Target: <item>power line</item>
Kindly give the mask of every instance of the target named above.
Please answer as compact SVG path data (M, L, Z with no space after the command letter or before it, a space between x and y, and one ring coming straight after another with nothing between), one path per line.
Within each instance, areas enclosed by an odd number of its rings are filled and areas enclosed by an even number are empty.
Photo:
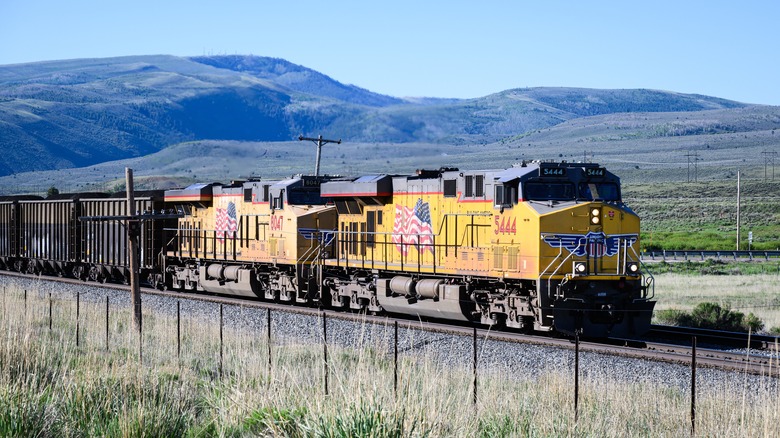
M688 163L688 182L691 182L691 163L693 160L694 166L694 181L697 181L698 171L697 164L699 155L698 152L692 152L688 151L686 155Z
M765 182L767 179L767 168L769 163L771 162L772 168L772 180L776 179L775 178L775 170L774 172L775 164L775 158L779 152L773 151L761 151L762 155L764 155L765 178Z
M583 163L592 163L594 155L594 151L589 151L585 150L583 153Z

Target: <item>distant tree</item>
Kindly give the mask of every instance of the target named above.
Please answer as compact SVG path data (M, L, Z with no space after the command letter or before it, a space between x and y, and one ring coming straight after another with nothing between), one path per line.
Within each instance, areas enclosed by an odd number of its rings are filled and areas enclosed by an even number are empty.
M58 189L54 186L51 186L47 191L47 197L57 195L60 193Z

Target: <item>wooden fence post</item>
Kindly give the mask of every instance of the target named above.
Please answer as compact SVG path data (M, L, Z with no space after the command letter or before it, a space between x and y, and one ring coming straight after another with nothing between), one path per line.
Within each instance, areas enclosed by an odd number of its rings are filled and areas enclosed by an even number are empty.
M394 394L397 398L398 376L398 323L396 320L394 323Z
M177 359L180 363L181 349L181 319L180 306L180 302L181 301L177 300Z
M272 327L271 310L269 307L267 310L267 340L268 362L268 366L269 384L270 384L272 369L272 357L271 355L272 351L271 347L272 337L271 331Z
M106 324L106 352L110 351L109 342L109 297L110 296L106 295L106 314L105 318Z
M575 425L578 421L578 409L579 387L579 336L580 330L576 328L575 333L575 364L574 395Z
M473 328L473 404L476 405L477 403L477 329L475 325Z
M223 374L223 304L220 304L219 309L219 339L220 345L219 360L220 358L219 365L219 377L222 378Z
M76 347L79 347L80 343L79 339L80 337L80 291L77 291L76 310Z
M323 336L324 370L324 382L325 396L329 395L328 380L329 371L328 362L327 337L327 315L324 311L322 320L323 322Z
M696 336L692 336L692 348L691 371L691 408L690 412L691 418L691 436L695 436L695 417L696 411L695 407L696 395L696 350L697 340Z

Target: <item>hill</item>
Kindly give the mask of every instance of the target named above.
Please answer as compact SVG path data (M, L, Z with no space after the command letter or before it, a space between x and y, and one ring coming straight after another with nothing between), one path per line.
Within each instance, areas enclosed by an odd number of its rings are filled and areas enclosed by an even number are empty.
M621 113L689 112L746 108L744 104L711 97L650 90L595 90L564 88L511 89L477 99L404 99L377 94L352 85L345 85L316 71L279 59L248 56L224 56L184 58L163 55L58 61L0 66L0 176L24 172L89 166L104 162L148 155L182 142L218 140L277 142L293 139L299 134L320 134L353 142L429 143L459 146L494 143L503 139L526 135L583 117Z
M692 112L611 114L577 118L546 128L492 142L464 144L456 147L446 143L343 142L339 145L330 144L323 147L322 172L352 175L375 172L409 173L419 168L435 168L450 166L473 169L506 167L523 160L540 160L596 161L617 173L626 184L726 180L734 180L739 169L745 178L762 179L765 171L772 172L764 151L780 150L780 107L751 106L743 108ZM147 156L102 163L84 168L22 173L0 177L0 186L7 192L44 192L53 185L68 191L81 190L87 187L110 188L115 180L123 180L125 167L134 168L136 177L149 177L158 184L174 176L178 184L199 181L227 181L252 175L267 178L281 178L297 173L309 173L314 169L315 147L309 142L265 142L222 140L199 140L179 143Z
M465 144L457 147L444 143L343 142L339 145L328 144L323 150L322 169L323 173L354 175L376 172L410 173L419 168L459 167L465 169L506 167L517 161L535 159L576 161L591 160L604 165L622 178L624 199L643 218L643 248L670 249L731 249L735 247L736 215L736 173L742 174L742 240L746 239L747 231L754 231L754 248L774 249L780 246L780 209L777 200L780 195L780 168L774 179L775 168L763 152L780 150L780 107L751 107L691 112L606 114L572 119L554 126L482 144ZM180 187L195 182L227 181L252 177L274 179L313 171L315 146L309 142L264 142L221 140L200 140L175 144L147 156L103 163L83 168L21 173L0 177L0 192L44 194L52 185L64 192L124 189L124 167L134 168L138 189Z

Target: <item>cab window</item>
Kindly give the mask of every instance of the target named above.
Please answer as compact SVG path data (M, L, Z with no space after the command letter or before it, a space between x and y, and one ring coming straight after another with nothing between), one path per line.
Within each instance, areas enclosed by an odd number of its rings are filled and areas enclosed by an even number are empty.
M279 196L277 197L273 197L272 200L272 210L279 210L283 209L284 205L284 194L285 190L281 190Z
M585 182L579 184L579 194L578 198L581 200L592 201L620 201L620 195L618 185L614 183L605 183Z
M562 201L565 200L575 200L574 184L567 182L528 182L523 185L523 198L527 200L545 201L552 200Z
M508 207L510 208L517 203L518 196L517 193L518 185L515 181L514 185L513 183L505 184L498 184L495 186L494 197L494 205L497 207Z

